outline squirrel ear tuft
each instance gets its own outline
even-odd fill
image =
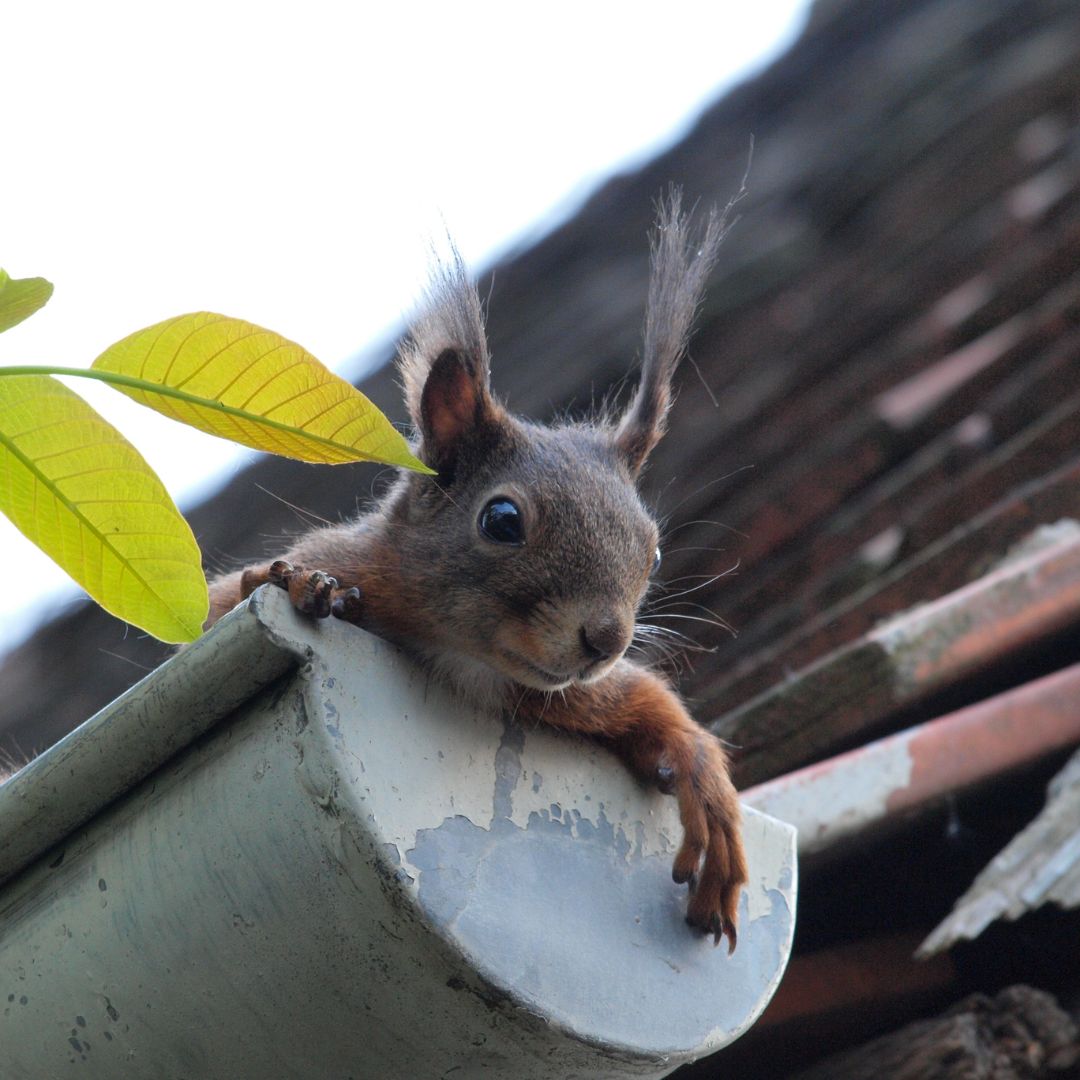
[[[480,301],[458,250],[451,244],[449,261],[435,260],[430,279],[420,310],[401,349],[399,362],[407,406],[413,423],[422,435],[421,458],[441,472],[449,466],[456,441],[471,427],[496,410],[489,393],[489,359]]]
[[[666,429],[666,415],[672,401],[672,377],[685,349],[709,274],[715,264],[719,246],[727,230],[729,212],[737,198],[722,212],[711,210],[702,229],[691,228],[690,215],[681,211],[681,191],[673,186],[666,199],[660,200],[656,226],[651,239],[651,271],[644,332],[644,351],[641,380],[638,390],[615,432],[614,443],[635,476]]]

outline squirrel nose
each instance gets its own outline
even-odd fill
[[[616,620],[589,625],[583,625],[579,632],[580,643],[583,651],[590,661],[597,662],[603,661],[621,653],[625,648],[625,635],[622,627]]]

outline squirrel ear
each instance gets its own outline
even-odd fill
[[[419,313],[400,352],[400,367],[407,406],[412,420],[422,436],[420,457],[442,473],[450,471],[460,438],[486,418],[497,418],[498,408],[491,399],[488,386],[490,365],[480,300],[458,251],[451,245],[449,261],[435,261],[430,282]]]
[[[483,423],[493,407],[486,386],[478,377],[477,364],[469,355],[448,347],[442,351],[431,365],[421,393],[418,422],[422,437],[420,457],[443,475],[451,470],[460,440]]]
[[[666,429],[666,415],[672,401],[672,377],[685,349],[706,282],[716,260],[719,245],[728,228],[728,213],[735,200],[721,213],[711,210],[702,230],[691,229],[689,217],[681,211],[681,191],[673,186],[666,200],[660,200],[656,227],[651,239],[651,271],[644,332],[644,354],[640,386],[615,432],[614,443],[635,476]]]

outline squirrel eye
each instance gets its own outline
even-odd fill
[[[523,517],[519,508],[514,502],[504,496],[496,496],[485,505],[480,514],[478,521],[479,529],[487,539],[502,544],[520,545],[524,543],[524,528]]]
[[[655,550],[650,573],[655,574],[661,564],[661,552],[658,546]]]

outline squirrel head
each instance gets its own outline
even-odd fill
[[[389,512],[403,567],[409,569],[411,602],[434,618],[423,644],[436,653],[468,656],[521,685],[549,691],[602,678],[623,655],[633,637],[636,614],[659,560],[658,527],[639,496],[635,483],[649,454],[662,435],[672,398],[671,378],[685,347],[699,300],[725,229],[725,215],[711,214],[701,231],[691,230],[676,190],[661,205],[654,239],[641,381],[626,411],[618,418],[546,427],[510,415],[491,393],[489,356],[479,298],[456,251],[450,263],[437,266],[423,312],[401,352],[401,367],[407,404],[418,433],[417,455],[438,473],[434,478],[415,475],[404,479]]]

